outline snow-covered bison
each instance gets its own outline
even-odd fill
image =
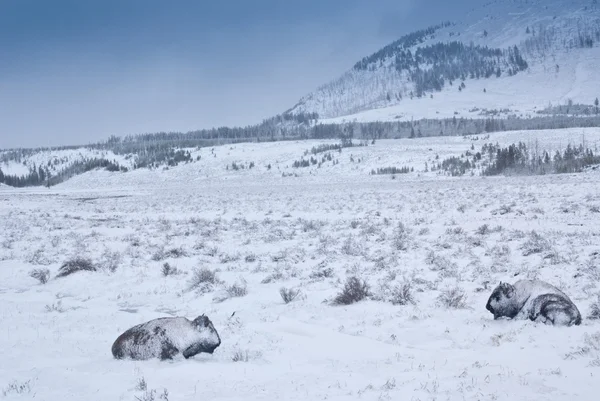
[[[502,282],[493,290],[485,308],[494,315],[494,319],[505,317],[512,319],[526,319],[551,325],[564,325],[568,326],[581,324],[581,314],[569,297],[555,287],[543,281],[521,280],[512,285]]]
[[[170,359],[181,353],[186,359],[203,352],[212,354],[221,343],[220,337],[208,317],[202,315],[191,321],[183,317],[158,318],[133,327],[124,332],[117,338],[112,347],[112,353],[115,358],[122,359],[144,360],[153,358]]]

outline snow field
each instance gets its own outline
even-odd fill
[[[319,141],[229,145],[201,151],[202,161],[162,171],[137,171],[126,173],[89,172],[55,187],[18,190],[2,187],[0,198],[0,349],[5,350],[0,368],[0,396],[8,400],[36,399],[55,400],[159,399],[167,388],[169,400],[209,399],[214,400],[353,400],[595,400],[600,359],[600,322],[587,319],[598,293],[600,199],[597,172],[541,177],[448,178],[420,171],[396,177],[367,175],[372,168],[413,163],[419,168],[434,155],[459,154],[470,148],[471,140],[456,137],[375,142],[372,147],[343,149],[337,166],[301,169],[288,167]],[[162,316],[196,317],[204,312],[212,320],[223,342],[214,353],[187,360],[134,362],[114,360],[109,349],[118,335],[131,326]],[[512,282],[522,278],[539,278],[560,287],[577,305],[585,319],[581,327],[548,327],[525,321],[494,321],[484,305],[499,280]],[[538,138],[546,149],[578,140],[583,132],[591,143],[599,136],[595,130],[493,134],[487,142],[509,143]],[[368,281],[371,298],[345,307],[330,303],[351,275]],[[54,277],[63,262],[75,257],[90,258],[99,271],[79,273],[63,278]],[[463,308],[445,308],[440,297],[454,287],[465,292]],[[192,290],[189,286],[197,268],[216,272],[217,280]],[[408,283],[414,304],[394,305],[394,288]],[[49,269],[51,278],[44,286],[28,275],[33,268]],[[281,287],[301,290],[297,298],[285,305],[279,293]],[[257,163],[253,170],[233,171],[224,168],[233,161]],[[234,284],[247,287],[247,295],[236,297],[226,291]],[[180,272],[166,277],[161,272],[165,262]],[[281,177],[282,172],[298,170],[299,177]],[[350,153],[364,162],[349,162]]]

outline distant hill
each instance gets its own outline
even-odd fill
[[[298,140],[303,139],[370,140],[443,136],[459,136],[504,131],[531,130],[584,127],[600,127],[600,77],[598,73],[600,62],[600,7],[597,0],[492,0],[466,11],[461,21],[438,22],[406,35],[359,60],[337,79],[324,85],[304,97],[292,108],[257,125],[242,127],[221,127],[181,133],[153,133],[110,138],[106,141],[81,147],[73,146],[50,148],[0,150],[0,183],[17,187],[59,184],[75,176],[98,169],[114,172],[129,172],[133,170],[164,170],[183,164],[204,164],[204,157],[216,157],[200,149],[226,144]]]
[[[383,121],[460,116],[477,118],[545,115],[557,112],[556,106],[578,104],[588,106],[587,113],[595,113],[594,101],[600,94],[597,69],[600,61],[600,7],[595,0],[497,0],[484,2],[478,9],[466,10],[462,21],[440,23],[406,35],[359,61],[341,76],[302,98],[289,112],[294,113],[318,113],[322,122],[359,121]]]

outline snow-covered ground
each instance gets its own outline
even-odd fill
[[[600,289],[600,212],[599,173],[527,177],[445,177],[421,171],[426,161],[458,154],[487,142],[540,141],[540,146],[550,150],[580,143],[583,135],[592,148],[600,138],[600,129],[492,134],[489,139],[433,138],[377,142],[369,147],[345,149],[338,156],[339,164],[294,170],[290,164],[321,141],[228,145],[199,151],[201,161],[166,170],[138,170],[127,173],[90,172],[52,188],[16,189],[0,187],[0,350],[0,397],[9,400],[142,400],[159,399],[167,388],[169,400],[566,400],[596,400],[600,360],[600,322],[586,319]],[[162,316],[195,317],[203,313],[211,318],[223,341],[213,355],[201,355],[189,360],[132,362],[112,359],[111,344],[128,327]],[[494,321],[484,307],[490,292],[500,280],[510,282],[526,277],[543,279],[566,291],[585,317],[581,327],[551,327],[524,321]],[[335,306],[330,303],[351,275],[369,282],[372,298],[347,306]],[[85,256],[99,267],[98,272],[80,272],[64,278],[54,277],[63,261]],[[189,289],[195,268],[215,271],[219,281],[203,291]],[[462,308],[447,308],[438,301],[441,294],[458,286],[467,298]],[[417,172],[396,177],[368,175],[371,168],[414,165]],[[390,303],[394,287],[407,284],[415,303],[403,306]],[[43,286],[27,274],[34,268],[50,269],[51,280]],[[279,293],[281,287],[301,290],[298,298],[285,305]],[[247,287],[247,295],[226,299],[228,286]],[[231,163],[255,163],[254,169],[226,170]],[[181,273],[165,277],[161,271],[166,262]]]
[[[600,130],[595,128],[575,129],[518,131],[460,137],[454,136],[391,140],[377,140],[373,146],[370,141],[367,147],[344,148],[342,154],[335,151],[325,152],[314,155],[310,154],[311,148],[326,144],[339,144],[339,140],[323,140],[233,144],[197,150],[190,149],[193,162],[173,168],[139,169],[126,173],[113,173],[105,171],[95,171],[71,178],[57,187],[62,189],[77,190],[128,189],[138,187],[146,188],[154,186],[175,188],[193,186],[204,187],[208,186],[241,185],[247,186],[284,185],[303,183],[308,186],[315,182],[342,183],[358,180],[365,180],[369,182],[388,181],[390,177],[367,177],[373,169],[389,167],[412,167],[416,172],[406,175],[404,180],[420,180],[424,177],[434,177],[439,173],[424,170],[427,162],[428,167],[449,157],[480,151],[484,144],[491,143],[507,146],[522,141],[531,149],[535,149],[537,140],[539,151],[549,151],[564,150],[568,145],[577,146],[583,143],[591,149],[600,148]],[[294,168],[293,163],[302,159],[309,160],[312,156],[320,162],[328,152],[334,160],[304,168]],[[235,171],[231,168],[233,163],[246,168]],[[359,144],[360,140],[354,140],[354,144]],[[255,166],[249,169],[251,162]]]

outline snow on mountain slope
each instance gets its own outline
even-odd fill
[[[362,111],[354,114],[319,120],[323,123],[359,122],[405,120],[428,118],[450,118],[454,116],[469,118],[504,117],[516,116],[525,118],[535,116],[550,105],[566,105],[569,101],[591,105],[596,97],[600,96],[600,90],[597,84],[597,66],[600,59],[600,48],[593,48],[572,53],[560,61],[560,69],[540,64],[534,64],[526,71],[512,77],[503,77],[466,81],[467,87],[461,92],[456,91],[456,85],[447,87],[430,97],[408,99],[395,105]]]
[[[475,117],[485,116],[481,109],[504,111],[494,114],[503,116],[516,115],[530,116],[551,104],[565,104],[570,100],[576,103],[592,104],[600,92],[594,84],[594,72],[600,60],[600,6],[589,0],[560,1],[522,0],[498,0],[487,2],[465,13],[463,20],[430,28],[426,31],[410,34],[364,59],[340,77],[301,99],[290,111],[294,113],[317,112],[323,122],[364,121],[442,117],[456,115]],[[458,54],[467,54],[464,60],[454,59],[446,60],[432,77],[426,74],[450,52],[447,46],[457,40],[467,47]],[[509,54],[516,45],[528,68],[517,72]],[[416,54],[440,43],[447,44],[431,57],[419,58]],[[461,77],[450,84],[450,70],[455,67],[461,69]],[[484,49],[498,49],[503,55],[485,56]],[[419,97],[420,87],[426,88]],[[458,91],[462,81],[466,86]],[[486,71],[487,65],[495,71]],[[426,79],[425,85],[417,83]]]

